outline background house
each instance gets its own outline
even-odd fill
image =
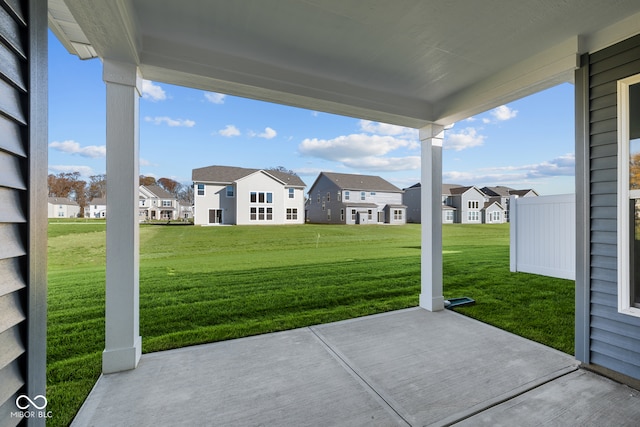
[[[88,211],[85,207],[85,217],[96,219],[101,218],[106,218],[107,201],[106,198],[95,198],[90,201]]]
[[[461,186],[457,184],[442,184],[442,223],[503,223],[509,221],[508,210],[510,196],[525,197],[534,197],[539,195],[532,189],[517,190],[507,187],[500,186],[496,187],[484,187],[480,189],[474,186]],[[407,221],[419,223],[421,219],[421,185],[418,183],[404,190],[403,202],[407,207]]]
[[[180,207],[176,197],[158,185],[141,185],[139,189],[139,215],[141,220],[174,220],[179,219]]]
[[[509,222],[509,201],[511,196],[524,197],[533,197],[538,196],[538,193],[532,189],[517,190],[506,186],[496,186],[492,187],[484,187],[480,190],[489,197],[489,201],[494,201],[499,203],[504,209],[505,221]]]
[[[77,218],[80,214],[80,207],[77,202],[73,201],[68,198],[54,197],[48,197],[48,218]]]
[[[314,223],[359,224],[381,223],[394,224],[406,224],[406,208],[402,200],[402,190],[378,176],[361,175],[321,172],[309,190],[305,216],[308,221]]]
[[[242,168],[227,166],[210,166],[192,170],[192,177],[194,184],[194,225],[220,224],[253,225],[263,224],[302,224],[304,220],[304,193],[305,183],[296,175],[280,171]]]

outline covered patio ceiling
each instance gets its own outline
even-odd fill
[[[49,26],[70,52],[84,59],[98,57],[137,65],[145,79],[418,128],[430,123],[446,125],[562,82],[571,81],[581,53],[597,50],[635,33],[640,25],[640,3],[636,0],[538,0],[534,1],[494,0],[475,1],[453,0],[405,0],[383,1],[324,0],[183,0],[49,0]]]

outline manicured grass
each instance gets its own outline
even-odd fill
[[[208,227],[143,225],[140,231],[140,324],[144,353],[328,322],[417,305],[420,288],[420,226],[330,226]],[[67,425],[99,376],[104,345],[105,223],[58,221],[49,227],[49,258],[48,407],[55,416],[48,425]],[[444,226],[444,253],[445,297],[468,296],[477,300],[476,305],[458,311],[571,353],[573,342],[573,282],[509,272],[508,225]]]

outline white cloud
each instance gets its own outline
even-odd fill
[[[219,134],[226,137],[231,137],[238,136],[241,134],[237,127],[233,125],[228,125],[223,129],[218,131],[218,135]]]
[[[501,105],[490,112],[490,113],[496,120],[500,121],[504,121],[509,120],[516,117],[518,111],[514,110],[509,107],[505,105]]]
[[[195,125],[195,121],[187,119],[173,119],[169,117],[164,116],[160,117],[151,117],[147,116],[144,121],[150,122],[156,125],[160,125],[160,124],[164,123],[171,127],[192,127]]]
[[[360,120],[359,123],[360,129],[365,132],[382,135],[396,136],[402,138],[409,138],[418,139],[418,131],[417,129],[384,123],[368,121],[369,120]]]
[[[160,86],[155,84],[151,81],[147,80],[142,80],[142,95],[143,99],[154,101],[158,101],[165,100],[167,97],[166,92]]]
[[[82,147],[78,142],[71,140],[67,140],[61,142],[55,141],[50,143],[49,147],[54,149],[58,151],[70,154],[75,154],[79,155],[83,157],[95,158],[106,157],[106,146],[96,146],[94,145]]]
[[[81,176],[87,178],[93,175],[95,175],[92,168],[87,166],[73,165],[49,165],[48,168],[50,173],[66,173],[79,172]]]
[[[139,161],[139,166],[150,166],[152,165],[150,161],[146,160],[147,159],[140,158]]]
[[[476,129],[472,127],[468,127],[455,133],[445,133],[445,139],[443,144],[443,148],[458,151],[473,147],[482,146],[487,136],[479,135]]]
[[[394,150],[413,146],[413,141],[387,136],[360,134],[346,135],[327,140],[314,138],[303,140],[299,147],[300,154],[321,158],[327,160],[340,162],[347,167],[381,171],[385,170],[392,171],[416,169],[420,167],[420,156],[394,157],[387,158],[382,157]]]
[[[407,147],[411,142],[390,136],[385,136],[361,134],[353,134],[345,136],[340,136],[329,140],[313,138],[303,140],[299,147],[300,153],[329,160],[335,160],[340,161],[346,158],[356,158],[370,156],[381,156],[401,147]]]
[[[360,158],[346,159],[343,162],[344,165],[352,168],[374,171],[400,171],[420,169],[421,164],[421,160],[420,156],[392,157],[377,157],[369,156]]]
[[[514,166],[484,168],[469,172],[451,171],[443,173],[443,182],[454,182],[459,184],[480,185],[484,183],[488,185],[493,184],[509,182],[530,182],[537,179],[542,179],[550,177],[573,176],[575,173],[575,157],[573,153],[568,153],[550,160],[534,164]]]
[[[273,129],[269,127],[266,127],[264,131],[264,132],[261,133],[257,135],[257,136],[261,138],[270,139],[274,138],[277,134],[277,132]]]
[[[204,96],[206,100],[214,104],[223,104],[226,97],[226,95],[214,92],[204,92]]]

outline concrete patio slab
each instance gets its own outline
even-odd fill
[[[433,313],[415,308],[306,328],[144,355],[137,370],[101,376],[72,426],[168,426],[191,425],[234,426],[313,426],[476,425],[575,425],[572,420],[602,419],[620,403],[623,413],[616,424],[621,426],[638,415],[638,392],[580,369],[573,357],[450,311]]]
[[[514,420],[518,420],[517,424],[522,427],[553,426],[561,427],[570,426],[592,427],[613,426],[636,426],[640,424],[640,392],[588,371],[580,370],[558,379],[483,412],[456,425],[463,426],[476,426],[509,427],[514,425]]]
[[[577,362],[571,356],[447,310],[435,313],[417,309],[312,327],[331,348],[359,375],[374,389],[380,392],[385,400],[411,425],[446,425],[465,418],[472,414],[555,378],[577,369]]]

